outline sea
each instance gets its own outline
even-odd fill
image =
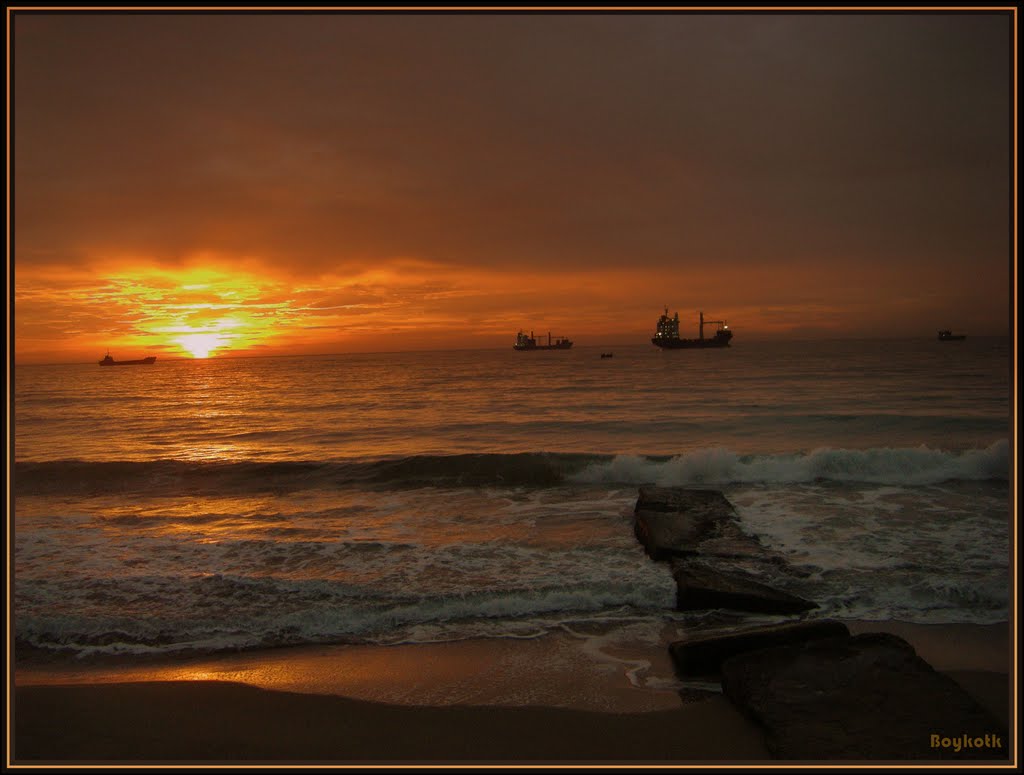
[[[154,365],[113,368],[84,364],[18,365],[13,369],[13,630],[18,652],[71,657],[197,654],[311,644],[411,644],[482,638],[539,638],[549,633],[614,628],[729,628],[772,618],[724,611],[676,612],[670,567],[649,559],[633,535],[633,513],[641,485],[719,489],[733,503],[743,528],[787,561],[767,582],[819,604],[807,618],[989,624],[1009,620],[1013,510],[1013,343],[1005,338],[744,342],[740,334],[728,349],[662,351],[648,344],[527,352],[505,349],[252,358],[158,359]]]

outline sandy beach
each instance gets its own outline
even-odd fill
[[[723,696],[703,693],[698,685],[682,697],[666,652],[651,644],[598,643],[551,636],[534,640],[489,640],[387,647],[338,646],[245,653],[179,661],[29,664],[18,668],[14,729],[14,762],[244,761],[335,762],[630,762],[635,763],[714,762],[771,760],[759,727],[736,710]],[[953,677],[1000,721],[1008,724],[1011,702],[1009,627],[1003,625],[981,626],[850,622],[852,632],[891,631],[910,641],[933,666]]]
[[[613,714],[546,708],[419,707],[375,704],[339,697],[266,691],[240,684],[216,682],[156,682],[19,689],[16,756],[21,759],[97,761],[249,761],[272,760],[338,762],[382,761],[653,761],[763,759],[768,756],[756,728],[742,718],[721,698],[684,709],[635,714]]]

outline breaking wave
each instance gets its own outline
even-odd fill
[[[268,492],[276,493],[355,486],[386,487],[556,486],[567,483],[688,485],[767,482],[772,483],[807,482],[816,480],[853,481],[900,485],[923,485],[952,480],[1008,480],[1010,469],[1009,444],[1003,439],[986,448],[954,452],[928,448],[880,448],[861,450],[820,448],[808,453],[742,456],[726,448],[701,449],[669,458],[634,455],[600,455],[549,453],[430,455],[369,462],[194,462],[171,460],[148,462],[91,462],[78,460],[16,463],[13,472],[14,491],[21,495],[86,494],[92,495],[142,493],[150,496],[188,494],[205,495]]]
[[[32,649],[67,651],[83,656],[101,654],[141,654],[257,648],[318,643],[417,641],[416,631],[425,627],[435,633],[449,630],[460,639],[470,634],[506,637],[531,633],[535,636],[562,623],[597,616],[615,618],[671,608],[675,592],[667,575],[646,571],[628,579],[520,589],[481,590],[468,594],[409,595],[406,599],[394,599],[385,594],[374,597],[371,590],[323,581],[304,582],[219,576],[186,584],[167,599],[202,597],[203,605],[187,605],[184,613],[165,610],[158,616],[132,616],[103,613],[54,612],[52,605],[43,612],[23,615],[18,623],[17,642]],[[28,595],[47,594],[46,585],[31,585]],[[62,594],[74,596],[75,592],[59,589]]]
[[[952,480],[1008,480],[1010,467],[1008,442],[1001,440],[984,449],[974,449],[956,453],[926,447],[855,450],[820,448],[806,454],[756,456],[741,456],[725,448],[700,450],[661,461],[637,456],[617,456],[609,461],[594,463],[571,477],[574,481],[593,483],[607,482],[669,486],[701,484],[756,483],[795,483],[824,480],[902,485],[926,485]]]

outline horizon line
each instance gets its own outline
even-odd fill
[[[289,358],[407,354],[453,352],[495,352],[514,349],[510,346],[489,346],[485,347],[458,347],[391,350],[311,352],[307,353],[255,353],[212,355],[202,358],[190,357],[186,355],[156,356],[171,361],[205,361],[268,358]],[[867,336],[861,335],[800,338],[779,338],[775,337],[744,339],[744,342],[777,344],[809,342],[856,341],[936,341],[933,337],[911,336]],[[97,362],[92,360],[86,361],[71,360],[51,361],[19,360],[15,354],[8,362],[11,367],[22,366],[89,365]],[[654,347],[648,343],[631,342],[615,344],[572,344],[575,349],[618,347]],[[981,334],[967,335],[966,339],[1011,339],[1014,335],[1013,331],[1002,334]]]

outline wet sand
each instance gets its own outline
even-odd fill
[[[13,730],[14,762],[33,761],[406,762],[615,762],[654,763],[770,760],[761,731],[720,695],[689,694],[684,703],[663,645],[561,636],[530,640],[474,641],[424,645],[307,647],[174,661],[58,662],[18,665]],[[915,625],[851,622],[853,632],[889,630],[909,640],[932,666],[951,675],[999,719],[1009,722],[1011,699],[1009,626]]]
[[[463,706],[427,707],[376,704],[334,696],[268,691],[241,684],[220,682],[143,682],[18,689],[15,746],[15,760],[140,761],[253,761],[266,760],[354,762],[364,761],[429,762],[458,761],[677,761],[768,758],[759,731],[720,697],[671,711],[619,714],[536,707],[504,708]]]

